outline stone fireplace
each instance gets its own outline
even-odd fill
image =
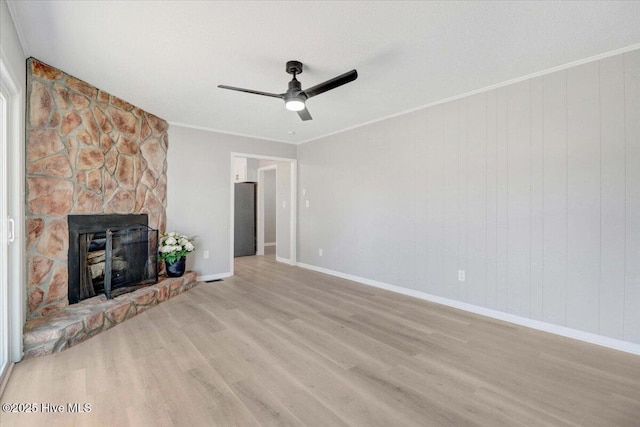
[[[26,199],[28,280],[27,285],[28,308],[24,334],[24,358],[53,353],[69,348],[196,286],[196,272],[187,272],[179,278],[157,277],[157,267],[149,256],[157,251],[157,240],[144,234],[149,228],[164,230],[166,221],[167,150],[168,146],[167,122],[134,106],[127,102],[33,58],[28,58],[27,64],[26,155]],[[83,272],[89,272],[94,295],[82,300],[68,284]],[[110,283],[111,299],[105,295],[106,283]],[[142,269],[154,274],[147,277],[139,274]],[[111,248],[107,241],[111,232]]]
[[[28,282],[27,280],[28,319],[34,319],[54,313],[69,305],[68,291],[69,269],[68,253],[70,246],[67,215],[147,214],[149,227],[164,231],[166,219],[166,154],[168,146],[167,122],[121,99],[31,57],[27,61],[26,197]]]

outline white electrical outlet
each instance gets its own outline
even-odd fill
[[[323,255],[323,250],[321,247],[318,252],[320,257],[324,256]]]
[[[309,200],[305,200],[305,204],[306,208],[309,208],[310,205]]]
[[[458,270],[458,280],[461,282],[465,282],[466,278],[466,274],[465,270]]]
[[[204,259],[208,259],[209,257],[209,252],[210,251],[207,250],[203,251],[203,257]]]
[[[282,201],[282,208],[286,208],[286,201]]]

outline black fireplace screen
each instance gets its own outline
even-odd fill
[[[147,226],[147,215],[72,215],[68,216],[70,236],[69,259],[69,300],[70,304],[101,294],[111,298],[156,282],[158,278],[158,231]]]
[[[104,232],[80,234],[80,300],[102,293],[111,298],[144,285],[157,282],[157,253],[158,231],[142,225],[132,225],[120,230],[113,231],[109,229]]]

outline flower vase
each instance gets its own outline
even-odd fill
[[[186,265],[186,257],[184,256],[172,263],[168,261],[165,261],[166,271],[168,277],[182,277],[185,271]]]

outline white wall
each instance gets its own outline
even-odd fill
[[[193,129],[172,125],[169,129],[167,215],[167,230],[198,236],[196,242],[197,250],[187,257],[187,267],[195,271],[201,276],[221,275],[230,272],[230,207],[231,153],[235,152],[287,158],[296,158],[296,146],[292,145]],[[209,250],[210,259],[203,259],[203,250]]]
[[[264,243],[276,243],[276,210],[277,206],[276,195],[276,170],[268,170],[264,172],[264,179],[263,183],[264,189]]]
[[[262,168],[274,165],[277,163],[273,160],[262,159],[258,159],[258,168]]]
[[[5,0],[0,0],[0,50],[3,56],[2,59],[6,61],[5,65],[10,68],[10,71],[17,80],[23,90],[26,89],[26,57],[20,44],[19,38],[9,11],[7,4]]]
[[[303,263],[554,324],[640,344],[640,49],[379,122],[299,146],[298,260]],[[457,269],[466,269],[466,283],[457,281]]]
[[[22,356],[22,331],[26,309],[25,288],[25,275],[26,267],[24,259],[25,243],[24,205],[25,201],[24,186],[24,154],[25,150],[24,125],[24,100],[26,92],[26,57],[21,45],[6,2],[0,0],[0,57],[11,79],[17,86],[14,98],[16,102],[12,107],[13,119],[8,128],[10,133],[9,137],[8,158],[9,194],[8,213],[15,221],[16,243],[9,245],[9,286],[10,348],[12,361],[19,361]],[[2,79],[8,76],[2,75]]]
[[[250,182],[257,182],[258,178],[257,177],[258,161],[259,163],[258,159],[252,158],[248,158],[247,161],[247,181]]]

